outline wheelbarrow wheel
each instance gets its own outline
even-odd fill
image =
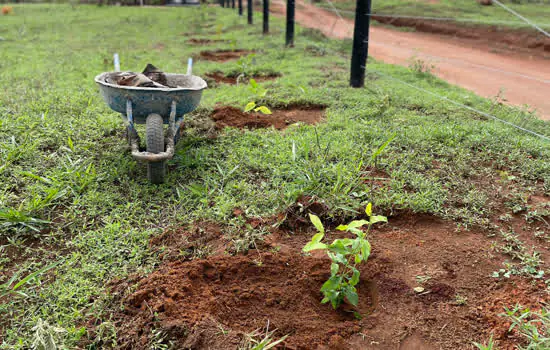
[[[146,142],[147,152],[154,153],[159,153],[164,152],[163,118],[157,114],[150,114],[146,120]],[[164,160],[160,162],[148,162],[147,165],[148,180],[154,184],[159,184],[163,183],[166,171],[166,165]]]

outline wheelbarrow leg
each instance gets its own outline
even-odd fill
[[[126,115],[123,115],[123,117],[128,123],[126,129],[126,135],[127,141],[129,146],[132,147],[132,142],[136,142],[138,146],[140,143],[140,139],[136,129],[135,128],[133,120],[132,108],[131,101],[128,100],[127,103],[126,111]]]

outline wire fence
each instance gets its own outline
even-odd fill
[[[381,13],[377,12],[369,14],[368,13],[364,14],[374,19],[379,18],[412,19],[417,20],[438,21],[461,22],[485,25],[489,24],[492,25],[502,25],[525,26],[530,26],[532,25],[523,21],[507,21],[503,20],[477,19],[470,18],[450,17],[421,16],[413,15]],[[339,12],[352,15],[356,15],[354,11],[345,10],[339,9]],[[328,10],[333,10],[333,7],[323,6],[318,5],[318,7]],[[550,27],[550,23],[542,23],[538,26]]]
[[[448,62],[464,66],[469,66],[483,69],[488,71],[530,80],[545,84],[550,84],[550,79],[545,79],[521,73],[501,69],[476,63],[466,61],[462,59],[454,59],[452,58],[439,56],[422,52],[419,50],[410,50],[394,45],[369,39],[369,43],[384,47],[392,48],[394,50],[409,52],[413,57],[418,55],[440,61]],[[331,0],[325,0],[330,6],[330,10],[334,12],[338,17],[338,19],[344,23],[348,30],[348,33],[353,33],[353,28],[348,23],[348,21],[341,16],[341,10],[338,10],[334,5]]]
[[[475,108],[420,86],[411,83],[392,75],[370,67],[369,71],[376,73],[380,76],[395,82],[403,86],[450,104],[461,109],[479,115],[538,138],[545,141],[550,141],[550,137],[543,134],[494,115],[494,114]],[[485,70],[495,74],[501,74],[530,80],[545,84],[550,84],[550,80],[517,72],[503,70],[498,68],[457,59],[432,55],[423,53],[422,55],[430,58],[461,65],[471,66]],[[327,9],[333,12],[337,16],[337,20],[342,21],[346,27],[350,35],[354,33],[354,29],[342,15],[340,10],[333,4],[331,0],[325,0],[328,5]],[[401,48],[394,45],[374,41],[366,39],[364,43],[390,47],[393,49],[404,50],[410,53],[410,50]],[[325,50],[345,61],[348,64],[349,57],[328,47],[324,47]],[[544,30],[525,18],[520,17],[529,25],[535,28],[545,35],[549,35]],[[310,45],[317,46],[319,43],[314,42],[305,37],[299,37]],[[365,13],[365,17],[376,16],[376,14]],[[286,33],[288,36],[288,23],[289,19],[287,17],[287,27]],[[366,62],[361,68],[366,69]],[[294,21],[294,17],[290,20]],[[330,40],[326,37],[326,41]],[[496,2],[499,0],[492,0]]]

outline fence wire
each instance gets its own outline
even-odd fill
[[[380,42],[369,39],[369,43],[402,51],[409,51],[413,56],[417,53],[429,58],[447,62],[454,63],[464,66],[472,66],[492,72],[496,72],[511,76],[514,76],[534,81],[545,84],[550,84],[550,80],[540,78],[521,73],[510,71],[508,71],[493,67],[475,63],[462,60],[438,56],[407,49],[394,45]],[[339,10],[334,6],[331,0],[325,0],[331,7],[331,9],[345,25],[349,32],[353,33],[353,29],[350,25],[341,15]],[[397,56],[391,56],[395,58]]]
[[[501,7],[514,15],[521,19],[528,24],[546,36],[550,38],[550,34],[533,22],[518,13],[512,9],[506,6],[499,1],[497,0],[491,0]]]
[[[542,139],[546,141],[550,141],[550,137],[544,135],[518,125],[483,111],[466,105],[462,103],[451,99],[447,97],[415,85],[393,76],[374,69],[368,69],[382,76],[392,80],[408,87],[430,95],[439,99],[450,103],[456,106],[478,114],[490,119],[497,121],[521,131],[525,132]],[[344,57],[339,53],[327,47],[327,50],[341,58],[346,60],[348,59]],[[332,5],[333,9],[338,13],[338,9]],[[306,38],[306,39],[310,44],[314,44],[314,43]],[[331,0],[326,0],[328,3],[332,4]],[[338,16],[343,19],[341,15]],[[344,23],[348,24],[344,20]]]
[[[526,133],[539,138],[548,142],[550,142],[550,137],[523,127],[501,118],[454,100],[421,87],[415,85],[378,70],[370,68],[369,71],[375,72],[381,76],[389,79],[415,90],[429,95],[438,99],[452,104],[458,107],[488,118]],[[333,54],[348,63],[348,57],[345,57],[339,52],[325,46],[325,50]],[[349,25],[339,13],[338,9],[332,4],[331,0],[326,0],[336,12],[339,18],[349,27]],[[311,45],[317,46],[319,44],[305,37],[301,37],[306,42]],[[324,40],[328,42],[328,38]],[[549,81],[543,81],[546,83]]]
[[[531,26],[531,24],[523,21],[515,21],[493,20],[483,20],[467,18],[444,17],[426,16],[420,16],[399,14],[379,13],[366,13],[365,15],[367,16],[385,18],[394,18],[413,19],[424,20],[443,21],[466,22],[479,24],[514,25],[518,25]],[[354,11],[339,9],[340,13],[346,13],[350,14],[355,15]],[[332,10],[332,7],[319,6],[319,8],[328,10]],[[543,24],[539,24],[546,27],[550,27],[550,23],[545,23]]]

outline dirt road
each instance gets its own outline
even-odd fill
[[[515,105],[527,105],[536,110],[542,119],[550,120],[550,60],[537,56],[509,52],[499,53],[495,50],[474,40],[420,32],[405,32],[379,27],[371,27],[369,55],[388,63],[409,66],[412,59],[416,58],[434,67],[432,73],[449,82],[463,87],[486,97],[494,97],[499,94],[509,103]],[[328,36],[338,38],[350,38],[353,34],[353,21],[349,19],[341,19],[334,13],[306,3],[302,0],[296,0],[296,21],[305,27],[318,29]],[[277,15],[284,15],[286,2],[275,0],[270,10]]]

